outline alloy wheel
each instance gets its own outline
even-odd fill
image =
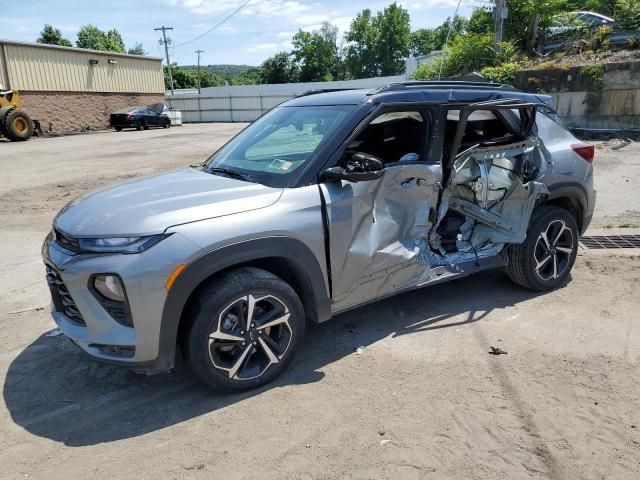
[[[233,301],[224,308],[214,323],[214,330],[209,333],[208,344],[209,357],[213,366],[229,379],[238,380],[250,380],[263,375],[271,365],[279,363],[288,350],[293,334],[290,322],[290,311],[282,300],[272,295],[258,296],[249,294]]]
[[[544,281],[554,280],[563,274],[571,262],[571,257],[575,247],[575,242],[573,232],[566,224],[564,220],[554,220],[548,224],[546,229],[539,236],[536,242],[534,253],[534,269],[538,277]]]

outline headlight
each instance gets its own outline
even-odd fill
[[[171,234],[161,234],[152,236],[136,237],[124,237],[102,238],[82,238],[78,239],[80,250],[84,252],[103,253],[112,253],[133,254],[142,252],[150,248]]]

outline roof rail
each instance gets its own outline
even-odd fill
[[[434,89],[449,89],[453,88],[464,89],[480,89],[503,90],[513,91],[517,90],[512,85],[487,82],[462,81],[448,80],[436,81],[428,80],[426,81],[409,81],[392,83],[371,91],[370,94],[375,94],[384,92],[405,90],[409,90],[425,88]]]
[[[313,95],[318,94],[336,92],[354,90],[351,88],[329,88],[327,89],[312,89],[307,91],[300,94],[295,97],[296,98]]]

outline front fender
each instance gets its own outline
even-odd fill
[[[192,293],[206,280],[224,269],[252,261],[274,257],[283,258],[297,267],[299,271],[304,273],[309,282],[311,290],[312,305],[305,305],[305,309],[312,308],[319,322],[331,317],[331,304],[324,277],[317,259],[310,249],[300,241],[287,236],[271,236],[262,238],[243,241],[215,249],[206,253],[188,265],[177,278],[168,293],[162,313],[158,359],[156,363],[157,370],[166,370],[172,368],[175,357],[175,350],[179,326],[182,314]]]

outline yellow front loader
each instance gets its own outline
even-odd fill
[[[20,96],[17,90],[0,91],[0,134],[12,141],[22,141],[27,140],[33,135],[34,129],[34,123],[30,117],[24,112],[19,110],[20,104]]]

